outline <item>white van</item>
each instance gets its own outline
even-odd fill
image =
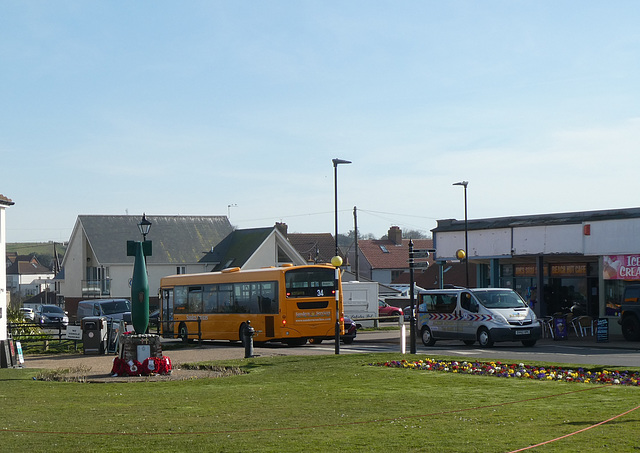
[[[480,288],[474,289],[459,288],[455,289],[429,290],[421,291],[418,296],[417,313],[418,330],[425,345],[432,346],[437,340],[450,339],[462,340],[466,345],[473,345],[477,340],[482,347],[492,347],[494,342],[507,341],[521,341],[524,346],[533,346],[541,336],[542,328],[535,314],[514,290],[501,288]]]
[[[76,318],[79,322],[84,318],[90,316],[99,316],[114,320],[123,320],[127,322],[131,322],[131,304],[129,300],[125,299],[96,299],[92,300],[79,301]]]

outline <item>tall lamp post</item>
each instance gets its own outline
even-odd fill
[[[127,241],[127,256],[134,256],[134,268],[131,283],[131,311],[132,321],[136,334],[142,334],[146,333],[149,321],[149,288],[146,265],[146,257],[152,255],[152,242],[145,240],[152,224],[147,219],[144,213],[142,218],[138,225],[139,230],[143,237],[143,241]]]
[[[458,186],[464,186],[464,208],[465,230],[465,247],[464,251],[466,282],[466,286],[469,287],[469,271],[468,248],[468,228],[467,205],[467,191],[468,181],[463,181],[452,184]]]
[[[337,158],[332,159],[334,171],[334,188],[335,238],[335,255],[332,259],[331,262],[335,269],[334,287],[336,306],[335,340],[335,354],[340,354],[340,321],[339,298],[339,269],[342,264],[342,260],[339,254],[338,237],[338,194],[337,171],[338,164],[349,164],[353,162]]]

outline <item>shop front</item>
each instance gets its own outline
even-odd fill
[[[618,316],[620,312],[620,305],[622,301],[625,287],[630,284],[638,284],[640,281],[640,254],[631,254],[629,255],[609,255],[603,256],[603,270],[602,275],[603,279],[604,311],[606,316]]]
[[[457,251],[466,248],[469,262],[477,265],[477,282],[480,287],[506,287],[517,290],[540,317],[552,317],[558,314],[586,315],[594,319],[607,320],[611,334],[621,333],[617,320],[625,287],[640,280],[640,208],[622,209],[480,219],[471,219],[466,222],[453,219],[439,220],[437,228],[433,229],[435,260],[444,268],[447,262],[456,261]]]
[[[586,315],[594,317],[599,317],[598,264],[597,260],[578,262],[558,262],[542,264],[542,277],[543,291],[542,298],[538,291],[538,267],[534,264],[500,264],[500,277],[499,286],[512,288],[522,296],[538,316],[550,316],[560,313],[572,313],[577,316]]]

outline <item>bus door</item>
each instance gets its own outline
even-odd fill
[[[164,337],[173,336],[173,312],[174,306],[173,289],[162,289],[162,298],[160,314],[160,324],[161,332]]]

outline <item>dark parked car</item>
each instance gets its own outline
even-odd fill
[[[34,318],[35,322],[44,325],[62,325],[67,326],[69,321],[67,314],[61,307],[54,305],[41,305],[36,308]]]
[[[342,343],[349,344],[353,343],[357,333],[357,327],[354,321],[349,318],[345,316],[344,319],[344,326],[345,334],[341,336]]]
[[[355,322],[351,319],[345,315],[344,320],[344,328],[345,334],[341,336],[341,341],[345,344],[349,344],[353,343],[357,333],[357,326]],[[309,343],[314,344],[319,344],[323,342],[324,338],[309,338]]]

